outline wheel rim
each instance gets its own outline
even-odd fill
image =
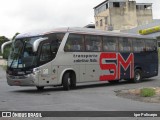
[[[136,81],[139,81],[141,77],[140,75],[141,74],[137,72],[135,76]]]
[[[71,84],[71,80],[69,76],[68,81],[68,86],[72,85]]]

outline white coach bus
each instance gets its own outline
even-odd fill
[[[42,90],[45,86],[57,86],[61,85],[66,90],[76,87],[77,83],[91,82],[104,81],[108,81],[112,83],[117,82],[122,79],[130,80],[134,82],[140,82],[142,78],[146,78],[156,76],[158,73],[158,62],[157,43],[155,39],[139,35],[109,32],[91,29],[83,28],[60,28],[49,32],[34,34],[36,33],[20,34],[13,41],[11,50],[8,61],[7,70],[7,81],[10,86],[36,86],[38,90]]]

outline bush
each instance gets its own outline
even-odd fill
[[[141,88],[140,95],[143,97],[151,97],[155,95],[156,94],[155,89],[151,88],[143,88],[142,90]]]
[[[8,59],[8,58],[10,51],[11,45],[7,45],[4,49],[3,57],[4,59]]]

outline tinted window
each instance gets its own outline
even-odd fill
[[[131,50],[131,41],[127,38],[119,38],[119,51],[122,52],[130,52]]]
[[[154,40],[145,40],[146,47],[146,51],[152,51],[156,50],[156,41]]]
[[[51,33],[53,34],[48,34],[44,36],[48,38],[48,40],[54,41],[56,45],[57,44],[59,46],[65,34],[63,33]]]
[[[42,45],[40,58],[40,62],[46,62],[52,60],[53,57],[52,56],[50,43],[46,43]]]
[[[86,51],[102,51],[102,38],[99,36],[86,35],[85,38],[85,45]]]
[[[112,37],[106,36],[104,37],[103,38],[103,50],[106,51],[117,51],[118,49],[118,47],[117,44],[118,46],[117,42],[117,38],[116,37]]]
[[[53,34],[48,34],[44,36],[48,38],[48,39],[51,43],[51,52],[56,53],[57,53],[58,50],[63,38],[65,34],[63,33],[51,33]]]
[[[145,51],[145,45],[144,40],[138,39],[134,40],[133,41],[133,49],[136,53],[137,52]]]
[[[64,50],[67,51],[84,51],[84,39],[83,35],[71,34],[70,34],[67,40]]]

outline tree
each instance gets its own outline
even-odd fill
[[[1,52],[1,45],[5,42],[9,41],[9,39],[8,38],[4,36],[0,36],[0,55],[2,55]]]
[[[8,38],[4,36],[0,36],[0,47],[1,49],[1,45],[5,42],[9,41],[9,39]]]
[[[21,33],[18,32],[13,36],[12,40],[14,40],[17,35]]]

